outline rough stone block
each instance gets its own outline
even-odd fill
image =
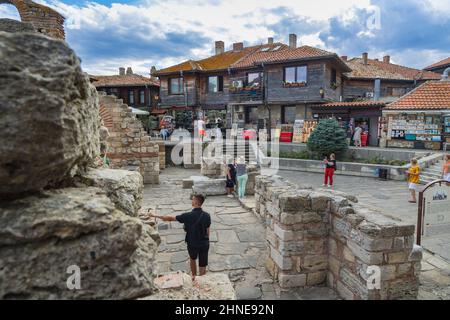
[[[206,196],[219,195],[223,195],[227,194],[226,187],[226,179],[209,179],[211,180],[198,181],[194,181],[194,184],[192,188],[194,194],[201,194]]]
[[[319,272],[307,273],[307,285],[309,286],[313,286],[322,284],[326,281],[327,273],[326,271],[323,271]]]
[[[293,275],[285,274],[281,273],[280,275],[279,273],[279,283],[282,288],[291,288],[302,287],[306,286],[306,282],[307,278],[306,274],[301,274]]]
[[[277,266],[282,270],[291,270],[293,266],[292,263],[292,259],[289,257],[285,257],[283,256],[277,251],[273,248],[271,248],[270,252],[270,256]]]

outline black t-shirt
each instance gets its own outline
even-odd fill
[[[326,165],[327,168],[331,168],[336,170],[336,160],[328,160],[327,164]]]
[[[211,224],[211,218],[209,214],[205,212],[200,208],[195,208],[190,212],[184,213],[180,215],[176,216],[176,220],[181,223],[185,224],[186,235],[185,240],[189,246],[200,247],[209,245],[209,239],[207,231]]]

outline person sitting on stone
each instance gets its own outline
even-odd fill
[[[192,280],[194,281],[197,274],[196,260],[199,259],[200,276],[205,275],[208,262],[209,241],[211,220],[210,215],[201,209],[205,199],[203,195],[194,195],[192,198],[192,211],[175,216],[160,216],[152,213],[150,216],[166,221],[177,221],[184,224],[184,229],[186,233],[185,242],[186,240],[188,253],[190,257],[190,265],[192,276]]]

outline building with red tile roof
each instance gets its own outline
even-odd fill
[[[158,79],[153,77],[152,78],[146,77],[133,73],[132,69],[129,66],[125,72],[125,68],[119,68],[119,74],[115,75],[90,75],[91,81],[98,91],[102,91],[114,95],[130,106],[142,109],[146,111],[150,111],[157,108],[159,100],[159,88],[160,84]]]
[[[426,70],[434,72],[441,74],[448,68],[450,68],[450,57],[449,57],[445,59],[444,59],[425,68],[423,69]]]
[[[383,111],[383,115],[388,119],[387,138],[387,147],[419,148],[437,150],[442,149],[443,142],[450,143],[450,82],[448,79],[439,81],[430,81],[426,82],[387,106]]]

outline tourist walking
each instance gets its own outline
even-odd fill
[[[450,154],[446,154],[444,157],[443,170],[443,180],[448,181],[446,182],[450,183]]]
[[[245,159],[242,157],[240,157],[236,166],[236,172],[238,187],[238,195],[241,199],[245,197],[245,193],[247,181],[248,180],[247,169],[245,162]]]
[[[411,161],[411,165],[407,173],[408,173],[408,187],[410,191],[411,199],[408,201],[411,203],[415,203],[417,202],[416,197],[416,190],[417,192],[419,188],[420,176],[420,167],[419,167],[417,159],[412,159]]]
[[[196,260],[199,259],[199,266],[200,276],[205,275],[208,262],[209,241],[211,218],[209,214],[201,209],[205,199],[203,195],[194,195],[192,198],[192,211],[175,216],[162,216],[151,214],[152,217],[158,218],[164,221],[177,221],[184,224],[184,229],[186,233],[185,240],[187,244],[187,248],[190,259],[190,265],[192,276],[192,280],[195,280],[197,273],[197,269]]]
[[[337,169],[336,164],[335,154],[333,152],[329,157],[328,159],[327,156],[324,160],[325,166],[325,173],[324,182],[323,186],[333,187],[333,177],[336,170]]]
[[[227,166],[226,178],[226,182],[227,196],[231,198],[233,198],[233,194],[236,183],[236,171],[235,164],[233,163],[229,163]]]
[[[355,147],[361,147],[361,142],[362,128],[358,125],[355,129],[355,131],[353,137]]]

